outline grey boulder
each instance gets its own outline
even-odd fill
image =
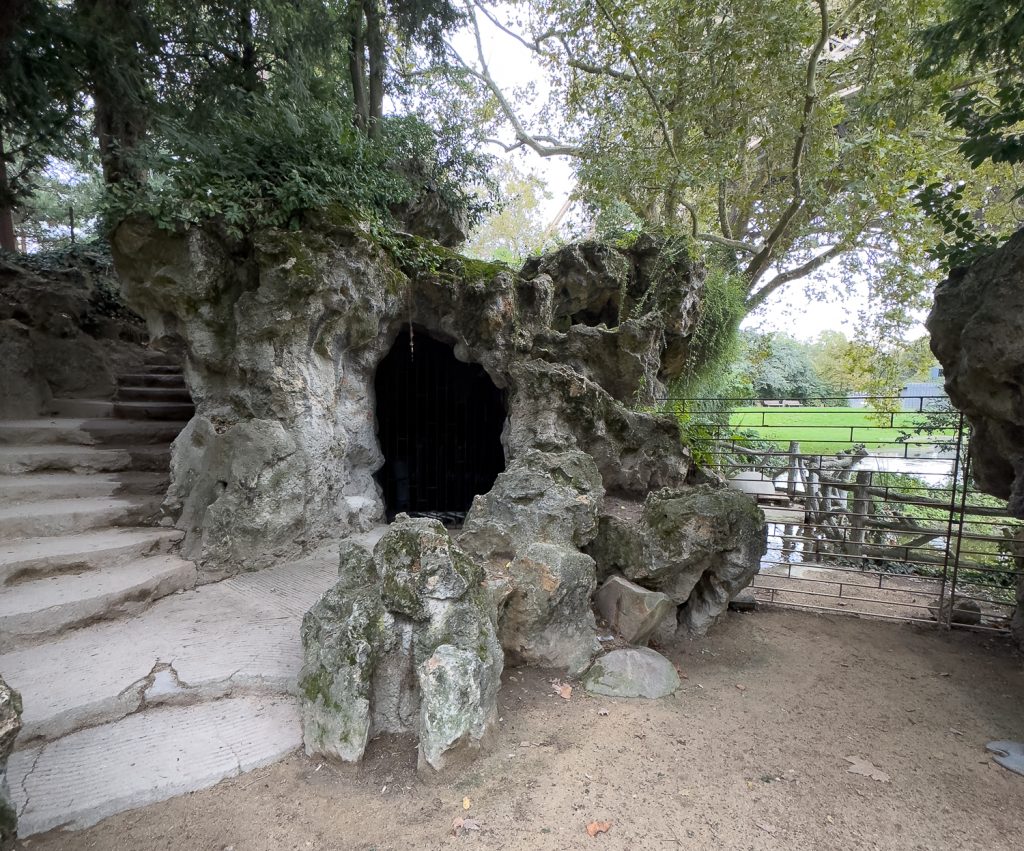
[[[729,600],[750,584],[766,550],[766,528],[763,514],[749,498],[731,489],[706,484],[684,489],[665,488],[649,494],[641,507],[636,504],[608,504],[601,517],[598,535],[587,551],[596,559],[599,577],[619,573],[640,586],[662,592],[678,606],[679,627],[692,636],[703,635],[728,607]]]
[[[631,644],[646,645],[664,620],[674,618],[676,606],[668,596],[660,592],[648,590],[620,576],[616,575],[609,578],[598,591],[595,600],[597,611],[624,640]]]
[[[673,664],[666,658],[650,648],[628,648],[613,651],[598,659],[584,676],[584,687],[591,693],[612,697],[657,699],[673,694],[680,686],[679,676]]]

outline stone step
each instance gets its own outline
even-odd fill
[[[142,402],[172,402],[192,404],[192,399],[187,389],[182,387],[119,386],[115,394],[115,402],[120,403],[133,401]]]
[[[26,420],[0,420],[0,446],[18,444],[26,445],[51,444],[95,445],[123,445],[168,444],[174,440],[188,421],[135,420],[129,419],[99,418],[88,419],[69,417],[65,418],[51,417]]]
[[[37,446],[9,445],[0,447],[0,475],[9,475],[53,471],[84,473],[99,472],[115,472],[127,470],[144,471],[165,471],[169,468],[170,450],[168,446],[137,446],[116,448],[48,445]]]
[[[190,419],[194,413],[194,407],[191,402],[131,401],[117,402],[106,400],[72,399],[53,399],[49,407],[57,415],[63,417],[76,417],[95,418],[114,417],[122,419],[135,419],[177,421]]]
[[[146,372],[142,373],[122,374],[117,376],[117,385],[152,387],[168,387],[185,388],[184,376],[180,373],[158,373]]]
[[[337,545],[302,560],[196,587],[194,591],[166,596],[135,617],[98,623],[60,635],[47,642],[0,654],[0,670],[8,683],[21,692],[24,705],[23,730],[15,746],[20,749],[59,738],[84,727],[105,724],[157,703],[192,702],[243,693],[295,694],[303,651],[298,636],[303,615],[337,579]],[[177,688],[154,684],[153,670],[172,665]]]
[[[95,497],[72,499],[57,499],[16,504],[0,508],[0,540],[67,535],[106,527],[150,525],[159,512],[163,498],[159,496],[139,497],[128,498],[114,497]]]
[[[144,371],[148,374],[155,374],[174,375],[183,373],[180,365],[162,362],[158,363],[147,363]]]
[[[41,577],[6,586],[0,598],[0,652],[8,652],[90,623],[134,614],[148,607],[151,602],[174,592],[193,587],[197,578],[194,564],[173,555],[159,555],[139,559],[125,564]]]
[[[56,742],[15,753],[8,764],[8,779],[19,816],[19,836],[25,837],[57,827],[80,830],[114,814],[215,785],[219,781],[280,760],[301,746],[301,728],[296,700],[242,696],[188,706],[152,708],[114,722],[78,732]]]
[[[15,585],[20,582],[37,578],[114,567],[149,555],[165,553],[182,538],[184,533],[174,529],[152,528],[115,528],[54,537],[39,537],[0,542],[0,587]]]
[[[166,493],[169,481],[167,473],[126,471],[121,472],[76,474],[72,473],[35,473],[0,476],[0,506],[62,498],[68,499],[111,496],[162,495]]]

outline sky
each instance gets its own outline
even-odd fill
[[[837,292],[827,301],[809,298],[805,286],[796,281],[774,294],[767,305],[744,321],[743,327],[769,332],[781,332],[802,340],[811,340],[824,330],[838,331],[852,338],[855,334],[860,314],[867,310],[869,289],[867,281],[855,285],[852,293]],[[538,107],[544,100],[548,89],[543,71],[535,54],[481,18],[481,38],[484,54],[491,74],[505,93],[532,85],[536,93],[535,103]],[[493,153],[500,157],[514,157],[520,170],[531,171],[544,180],[551,197],[544,203],[543,214],[548,223],[554,218],[572,192],[575,183],[569,159],[564,157],[543,158],[529,150],[508,154],[495,147]],[[470,30],[466,29],[452,36],[452,45],[468,62],[476,59],[476,46]],[[530,121],[537,110],[528,102],[521,98],[516,104],[520,118],[529,129],[541,132],[545,129]],[[827,264],[815,276],[815,280],[824,281],[837,272]],[[915,339],[926,332],[922,323],[908,330],[907,339]],[[510,126],[500,138],[510,144],[514,137]]]

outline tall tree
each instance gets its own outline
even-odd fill
[[[78,48],[66,7],[43,0],[12,0],[0,20],[0,248],[11,251],[16,249],[13,224],[13,212],[20,199],[31,193],[33,180],[50,157],[70,154],[81,142],[81,121],[85,105],[75,70]]]
[[[781,288],[836,263],[849,282],[867,273],[877,294],[891,292],[914,304],[934,275],[925,252],[933,235],[909,188],[914,176],[967,170],[936,109],[936,92],[947,80],[923,81],[915,77],[917,28],[937,19],[940,0],[524,0],[516,5],[521,26],[512,26],[480,0],[472,0],[476,26],[496,26],[535,54],[547,70],[554,105],[550,127],[533,131],[491,72],[479,36],[477,57],[454,57],[476,79],[513,137],[506,147],[531,149],[541,156],[570,156],[576,160],[580,195],[600,210],[624,201],[637,224],[682,230],[717,251],[717,258],[745,280],[745,311],[756,310]]]

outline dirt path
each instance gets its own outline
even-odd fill
[[[338,769],[300,756],[192,795],[111,818],[84,833],[39,836],[23,844],[26,850],[99,849],[106,851],[288,851],[292,849],[509,849],[837,849],[1019,849],[1024,847],[1024,778],[993,764],[983,749],[989,739],[1024,739],[1024,668],[1003,642],[963,633],[944,636],[909,625],[777,610],[730,616],[705,641],[682,644],[668,651],[687,678],[677,696],[657,703],[595,699],[576,688],[568,702],[555,695],[543,671],[506,671],[500,731],[491,750],[450,780],[427,783],[416,778],[413,743],[401,739],[377,742],[363,768]],[[848,772],[847,755],[867,759],[892,779],[886,783]],[[590,838],[584,826],[594,820],[612,820],[610,832]],[[480,829],[450,835],[456,817],[473,818]]]

